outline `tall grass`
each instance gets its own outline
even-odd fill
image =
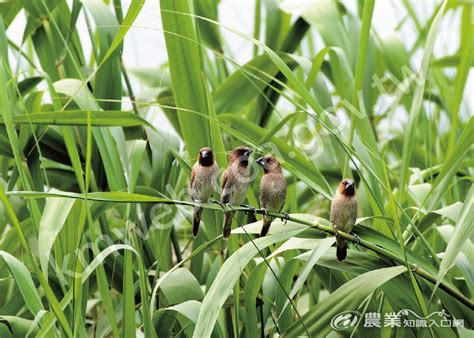
[[[357,1],[356,13],[345,2],[327,1],[254,1],[251,35],[230,26],[219,18],[219,1],[161,0],[154,15],[161,17],[162,30],[153,32],[165,38],[168,61],[157,70],[131,69],[123,60],[124,40],[134,25],[139,27],[144,1],[133,1],[125,8],[121,1],[38,1],[0,2],[0,203],[0,337],[113,336],[145,336],[242,337],[271,336],[468,337],[474,325],[473,230],[474,211],[473,164],[474,123],[471,94],[474,37],[473,4],[466,1],[432,2],[432,15],[420,15],[409,0],[398,4],[405,15],[392,34],[379,34],[373,25],[375,0]],[[224,205],[206,204],[199,236],[191,238],[192,208],[188,191],[190,169],[201,146],[212,146],[221,170],[225,169],[229,150],[243,143],[261,154],[271,153],[280,158],[289,187],[284,211],[290,214],[288,221],[276,219],[267,238],[258,238],[263,210],[258,210],[258,170],[247,194],[248,207],[235,206],[234,230],[228,242],[220,238]],[[356,179],[359,217],[354,234],[338,233],[351,242],[346,261],[337,262],[332,228],[328,220],[329,204],[338,182],[346,176]],[[251,58],[241,65],[235,60],[227,33],[251,47]],[[20,46],[12,42],[12,21],[19,15],[27,15]],[[455,54],[438,54],[441,35],[460,42]],[[436,323],[428,328],[407,326],[403,320],[435,317]],[[173,130],[167,130],[153,121],[154,108],[167,118]],[[405,314],[400,326],[385,325],[385,314]],[[375,313],[381,314],[380,327],[367,327],[365,317]],[[89,36],[78,34],[80,16],[86,19]],[[408,46],[402,33],[413,28],[416,41]],[[446,25],[457,15],[459,24],[446,33]],[[351,317],[341,325],[335,321],[342,312]],[[441,325],[441,319],[449,319],[458,325]]]

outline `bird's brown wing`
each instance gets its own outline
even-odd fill
[[[330,208],[330,223],[334,224],[333,208],[333,201],[331,201],[329,206]]]
[[[224,189],[227,182],[228,176],[228,171],[226,170],[223,175],[222,182],[222,189]]]
[[[226,186],[228,181],[229,173],[227,169],[224,173],[222,180],[222,185],[221,202],[224,203],[229,203],[229,199],[230,195]]]
[[[283,181],[284,188],[282,192],[282,199],[280,207],[280,211],[279,209],[280,212],[284,206],[286,201],[287,193],[288,187],[287,189],[287,184],[284,178],[283,179],[282,183]]]
[[[285,204],[286,200],[286,193],[287,193],[285,189],[285,191],[280,205],[279,212],[283,209],[283,208]]]
[[[193,166],[191,173],[190,186],[192,189],[194,181],[196,173],[195,175],[195,169]]]
[[[351,216],[352,225],[354,225],[357,219],[357,212],[358,204],[357,206],[357,201],[354,197],[353,202],[353,206]]]
[[[340,202],[337,198],[333,198],[333,199],[330,203],[330,221],[333,226],[340,226],[338,220],[341,217],[338,217],[337,209],[340,207]]]

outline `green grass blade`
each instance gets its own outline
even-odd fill
[[[33,332],[37,332],[37,328],[33,327],[33,321],[31,320],[24,319],[20,317],[10,316],[0,316],[0,335],[3,337],[26,337],[31,328]]]
[[[263,92],[263,90],[275,77],[278,72],[278,69],[267,55],[259,55],[240,67],[233,73],[214,91],[213,96],[215,107],[217,114],[226,113],[238,113],[258,96],[259,92]],[[285,54],[281,54],[282,59],[286,62],[291,62],[291,58]]]
[[[438,285],[450,268],[454,260],[462,248],[465,242],[470,238],[472,233],[474,230],[474,186],[471,186],[467,195],[459,218],[454,229],[454,233],[450,239],[443,258],[440,265],[437,278],[437,285]]]
[[[354,83],[351,102],[355,109],[360,109],[359,94],[363,89],[364,76],[366,73],[367,58],[369,43],[371,23],[375,2],[374,0],[364,1],[364,6],[362,18],[362,25],[359,37],[359,41],[356,65],[354,79]],[[357,122],[356,116],[352,115],[348,145],[352,146],[353,135],[355,130],[355,126]],[[343,176],[347,178],[347,168],[349,159],[347,158],[343,172]]]
[[[16,229],[23,247],[27,252],[29,257],[32,262],[32,267],[35,274],[44,290],[45,295],[56,317],[61,324],[65,332],[69,336],[73,335],[69,324],[64,313],[60,309],[59,303],[48,282],[44,277],[36,263],[32,254],[29,246],[24,236],[22,231],[21,226],[8,198],[6,195],[2,186],[0,186],[0,199],[3,203],[5,210],[7,216],[15,229]]]
[[[317,306],[312,308],[303,318],[310,333],[316,335],[323,335],[328,333],[331,329],[329,323],[335,315],[341,312],[355,310],[365,298],[375,290],[391,279],[406,271],[406,267],[397,266],[397,267],[384,268],[368,272],[353,279],[342,286],[335,291],[324,300],[320,302]],[[286,331],[284,335],[291,336],[296,336],[305,334],[301,325],[298,321]]]
[[[210,336],[218,317],[220,310],[226,299],[231,292],[241,273],[240,271],[251,261],[258,252],[271,245],[287,239],[298,234],[303,230],[299,229],[258,239],[252,242],[246,244],[226,260],[209,290],[203,300],[193,337],[205,338]],[[236,269],[235,266],[240,266],[240,269]]]
[[[427,203],[427,210],[434,210],[438,205],[441,199],[445,194],[449,186],[466,157],[472,149],[474,130],[474,117],[471,117],[467,123],[455,146],[443,164],[427,196],[429,200]]]
[[[41,124],[54,125],[77,126],[87,126],[87,114],[90,112],[92,120],[91,121],[92,126],[99,126],[106,127],[117,126],[126,127],[144,125],[148,125],[147,122],[138,116],[131,112],[123,111],[97,111],[75,110],[70,110],[66,111],[52,111],[27,114],[22,114],[13,116],[13,124]],[[0,118],[0,124],[5,124],[3,118]]]
[[[292,298],[300,291],[313,268],[316,263],[321,256],[335,243],[335,237],[331,237],[323,240],[313,249],[310,256],[299,275],[292,288],[289,294],[289,297]],[[281,314],[289,304],[289,300],[287,300],[281,310]]]
[[[75,201],[71,199],[52,198],[48,198],[41,218],[39,229],[38,242],[39,258],[43,273],[47,278],[48,272],[48,267],[51,251],[53,244],[62,228]]]
[[[107,177],[107,180],[111,190],[122,190],[126,185],[122,163],[120,156],[118,144],[125,142],[122,131],[116,131],[114,136],[109,129],[93,129],[93,134],[101,155]],[[97,111],[101,109],[88,89],[83,87],[81,81],[74,79],[64,79],[54,83],[55,90],[59,93],[71,96],[80,108],[87,111]]]
[[[465,87],[469,72],[469,70],[472,66],[474,51],[473,52],[474,38],[474,21],[472,4],[463,3],[462,7],[461,36],[462,41],[460,43],[460,58],[454,88],[454,96],[451,109],[452,113],[451,120],[451,126],[449,134],[448,147],[448,152],[453,149],[458,126],[459,112],[462,99],[465,91]]]
[[[100,62],[99,69],[102,64],[108,60],[108,59],[121,44],[130,28],[140,12],[146,0],[132,0],[129,7],[126,15],[120,25],[114,36],[114,37],[107,50]]]
[[[164,0],[160,2],[163,26],[169,62],[169,66],[175,103],[177,108],[190,109],[208,115],[208,105],[206,99],[206,87],[202,77],[203,72],[201,52],[199,48],[194,19],[190,16],[191,10],[187,1]],[[178,117],[183,138],[187,146],[187,151],[190,157],[195,157],[200,148],[211,144],[208,122],[204,118],[190,114],[182,110],[177,110]]]
[[[35,316],[39,311],[44,310],[43,304],[41,303],[41,299],[35,286],[28,270],[22,262],[8,253],[4,251],[0,251],[0,257],[4,260],[7,265],[10,272],[14,278],[17,286],[19,289],[27,306],[31,313]]]
[[[413,96],[413,100],[409,112],[409,120],[405,136],[402,155],[402,163],[400,168],[399,191],[399,201],[403,201],[405,197],[406,187],[408,176],[408,172],[411,162],[415,137],[418,126],[418,119],[422,108],[423,96],[425,86],[431,57],[434,45],[447,2],[448,1],[444,1],[438,12],[430,28],[424,50],[421,64],[421,68],[418,75],[422,79],[421,83],[417,83]]]

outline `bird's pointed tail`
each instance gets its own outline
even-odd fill
[[[270,228],[270,226],[274,218],[270,216],[264,216],[262,229],[261,230],[260,237],[262,237],[266,236]]]
[[[223,234],[223,238],[226,239],[230,236],[231,228],[232,226],[233,212],[225,212],[224,215]]]
[[[194,237],[196,237],[198,233],[199,229],[200,221],[203,208],[199,207],[195,207],[194,209],[193,218],[193,233]]]
[[[347,254],[347,242],[345,239],[337,238],[336,237],[337,254],[337,258],[339,261],[343,261],[346,258]]]

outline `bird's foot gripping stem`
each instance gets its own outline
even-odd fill
[[[333,223],[332,222],[332,226],[335,231],[334,237],[335,236],[336,238],[341,236],[338,234],[338,230],[337,226]]]
[[[248,215],[251,213],[255,215],[256,213],[256,208],[250,205],[246,204],[242,204],[239,206],[246,208],[250,209],[251,210],[247,210],[246,209],[245,214]]]
[[[226,203],[224,203],[218,200],[212,199],[208,201],[210,202],[209,203],[215,204],[219,205],[222,209],[226,210],[226,207],[229,205]]]
[[[283,212],[283,217],[281,219],[283,222],[285,226],[287,223],[290,219],[290,218],[289,214],[285,212],[284,214]]]
[[[354,237],[355,239],[354,245],[355,243],[355,245],[359,245],[360,243],[360,237],[355,233],[351,233]]]

